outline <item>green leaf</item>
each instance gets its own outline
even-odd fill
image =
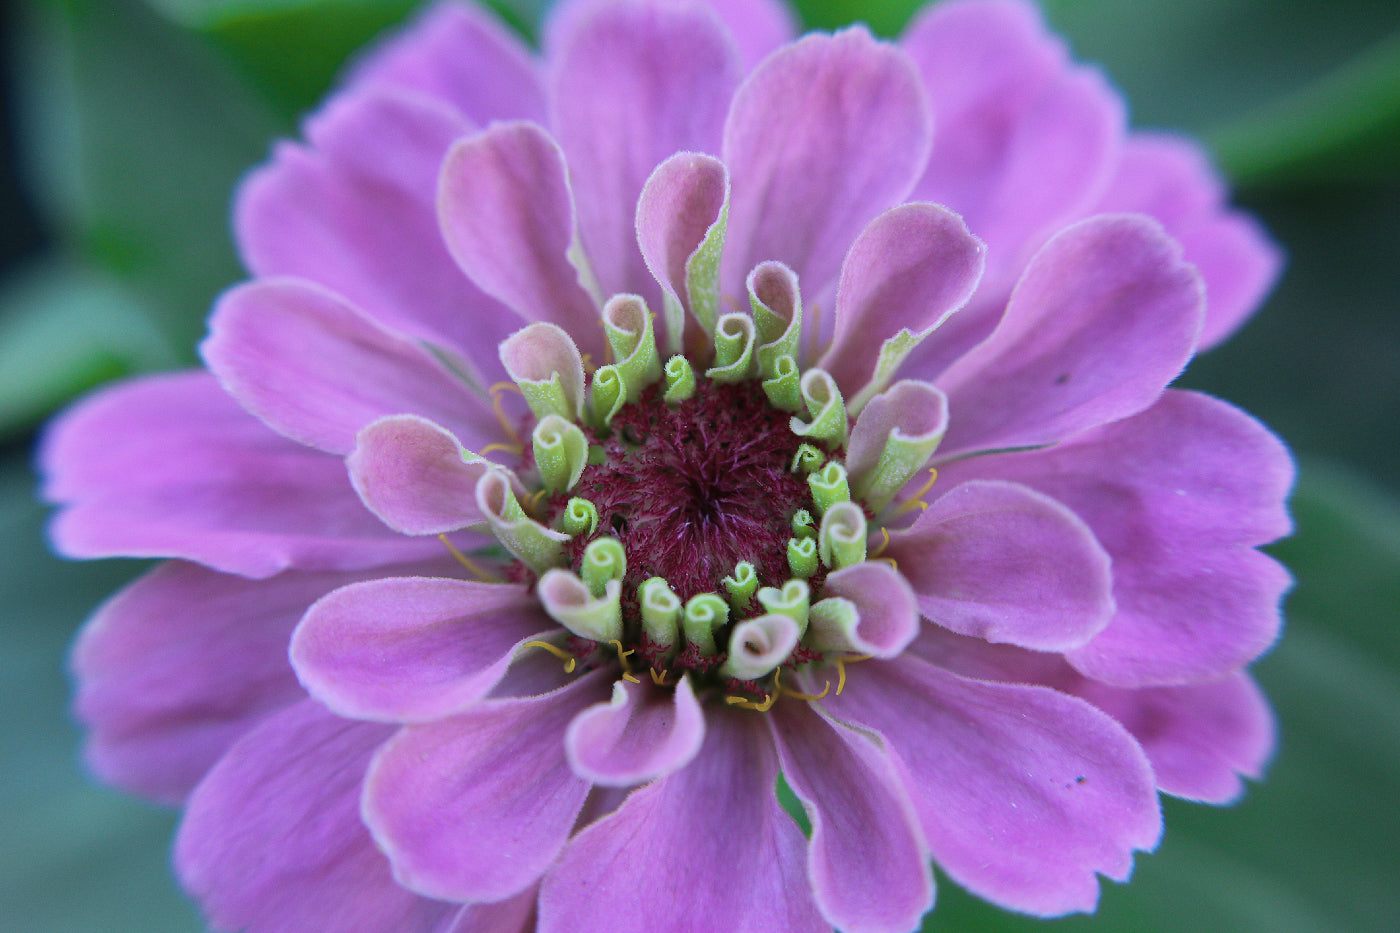
[[[71,0],[47,7],[26,38],[32,149],[29,160],[48,215],[59,229],[71,232],[72,245],[131,288],[184,358],[190,360],[213,297],[244,275],[234,254],[229,229],[229,198],[239,177],[264,156],[277,127],[268,109],[203,41],[157,16],[138,0]]]
[[[117,283],[97,272],[59,265],[32,269],[20,277],[7,281],[0,295],[0,305],[11,310],[0,321],[0,439],[33,426],[55,408],[81,392],[108,379],[150,369],[174,367],[178,355],[151,321],[148,311]]]

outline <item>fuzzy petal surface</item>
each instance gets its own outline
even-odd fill
[[[1127,139],[1114,176],[1095,208],[1099,211],[1137,211],[1155,216],[1182,243],[1185,259],[1197,266],[1205,283],[1207,302],[1200,349],[1213,347],[1235,332],[1256,309],[1279,276],[1283,256],[1251,216],[1225,208],[1223,185],[1199,145],[1185,139],[1159,134],[1137,133]]]
[[[1110,560],[1083,522],[1061,504],[1026,487],[1004,482],[980,481],[959,485],[934,502],[908,531],[893,533],[886,554],[894,559],[901,574],[913,587],[921,613],[934,623],[958,633],[1045,651],[1061,651],[1084,645],[1107,625],[1112,614]]]
[[[778,771],[771,740],[752,713],[717,710],[707,717],[704,747],[688,767],[633,791],[616,811],[590,825],[571,840],[543,881],[538,933],[654,933],[659,923],[674,933],[773,933],[831,933],[831,926],[818,912],[804,868],[805,839],[771,793]],[[632,908],[637,891],[665,906],[648,910]]]
[[[1162,828],[1151,768],[1142,750],[1122,726],[1087,703],[1044,687],[971,681],[907,656],[893,661],[852,665],[844,694],[821,701],[834,716],[877,731],[901,763],[905,782],[934,859],[954,880],[980,896],[1008,908],[1045,916],[1092,910],[1098,899],[1097,872],[1124,881],[1132,869],[1132,850],[1155,848]]]
[[[473,123],[483,127],[493,120],[521,119],[540,120],[545,116],[544,90],[539,75],[540,67],[525,44],[484,5],[438,0],[404,28],[356,64],[350,76],[352,86],[388,85],[408,89],[448,104]]]
[[[1123,104],[1096,72],[1070,65],[1062,42],[1047,33],[1034,5],[1013,0],[960,0],[933,5],[907,28],[900,45],[918,65],[937,117],[936,143],[914,197],[946,204],[961,214],[990,248],[991,273],[998,278],[1027,258],[1027,252],[1056,227],[1086,209],[1108,179],[1123,131]]]
[[[355,449],[346,460],[352,484],[367,508],[394,530],[410,535],[441,534],[486,521],[475,503],[475,486],[491,464],[467,453],[451,433],[428,420],[412,415],[394,415],[379,419],[358,432]]]
[[[705,728],[703,711],[687,678],[683,678],[668,695],[645,682],[635,684],[622,680],[614,681],[612,699],[587,708],[574,719],[565,736],[566,753],[575,772],[590,783],[608,786],[630,786],[665,776],[688,764],[702,747]]]
[[[836,297],[835,339],[818,364],[829,371],[847,394],[854,394],[874,375],[882,342],[903,330],[922,337],[967,302],[981,277],[985,247],[954,212],[935,204],[916,202],[892,208],[874,219],[855,240],[845,258]]]
[[[1198,273],[1181,259],[1180,250],[1157,223],[1141,215],[1101,215],[1066,228],[1037,253],[1018,283],[1001,321],[992,335],[949,369],[936,383],[948,394],[952,418],[939,455],[950,459],[960,453],[1046,445],[1147,408],[1184,367],[1193,352],[1202,320],[1203,294]]]
[[[360,428],[387,414],[419,414],[447,427],[472,447],[484,446],[500,432],[486,400],[446,370],[418,343],[381,327],[344,299],[304,279],[268,278],[237,286],[221,298],[210,321],[210,334],[199,347],[208,367],[247,409],[290,439],[333,453],[350,453]]]
[[[462,901],[497,901],[521,892],[542,876],[564,845],[588,794],[588,783],[576,776],[565,757],[563,736],[572,718],[607,688],[599,673],[579,678],[565,688],[543,696],[488,702],[451,718],[405,727],[377,754],[365,783],[363,815],[377,842],[393,863],[396,877],[405,887],[429,896]]]
[[[635,207],[643,186],[658,164],[677,151],[718,153],[728,105],[741,76],[737,55],[717,17],[702,5],[607,3],[583,14],[552,55],[552,127],[568,161],[577,207],[580,236],[603,294],[636,293],[657,306],[659,295],[636,244]]]
[[[916,928],[922,915],[934,905],[933,880],[918,820],[893,764],[868,736],[826,719],[805,703],[782,703],[768,716],[784,776],[812,818],[808,871],[819,908],[835,926],[850,933],[901,933]]]
[[[229,573],[263,578],[293,567],[310,570],[349,570],[434,556],[440,545],[412,541],[390,531],[357,502],[339,458],[289,442],[238,406],[207,373],[193,372],[148,377],[105,389],[69,410],[46,434],[39,456],[47,477],[44,494],[63,506],[49,530],[57,549],[73,557],[180,557]]]
[[[393,733],[389,727],[339,719],[307,699],[274,716],[238,742],[201,783],[191,797],[176,841],[174,861],[183,884],[202,904],[213,926],[225,929],[249,929],[264,933],[299,933],[306,930],[353,930],[357,933],[401,933],[406,930],[435,932],[447,928],[459,907],[422,898],[396,883],[387,862],[360,821],[358,805],[364,771],[374,750]]]
[[[577,338],[585,352],[596,352],[602,347],[598,305],[581,283],[580,272],[569,256],[576,243],[575,206],[562,150],[544,129],[532,122],[499,123],[452,146],[442,166],[437,197],[438,218],[447,247],[459,266],[483,291],[501,301],[524,322],[542,321],[558,324]]]
[[[933,129],[927,98],[912,62],[895,48],[875,41],[863,27],[854,27],[831,36],[808,35],[765,60],[737,90],[724,131],[723,158],[733,177],[733,196],[724,268],[725,294],[742,295],[744,278],[756,263],[779,260],[797,272],[807,296],[817,298],[835,281],[845,251],[865,224],[906,197],[926,160]]]
[[[236,236],[245,265],[257,276],[301,276],[334,291],[390,329],[449,349],[487,372],[493,372],[489,335],[499,340],[518,320],[467,280],[448,253],[437,224],[434,202],[441,161],[453,141],[473,128],[444,104],[403,92],[376,88],[335,98],[305,125],[308,144],[279,143],[270,162],[254,171],[240,186],[234,212]]]
[[[1198,393],[1170,390],[1149,410],[1048,450],[980,458],[949,465],[944,477],[954,482],[970,476],[1016,481],[1057,499],[1087,523],[1112,559],[1116,613],[1108,628],[1069,657],[1080,670],[1097,679],[1127,687],[1217,679],[1256,658],[1277,636],[1281,622],[1280,601],[1291,580],[1284,568],[1254,548],[1287,534],[1292,527],[1284,504],[1294,476],[1292,460],[1280,441],[1258,422],[1228,404]]]
[[[305,689],[339,715],[360,719],[395,722],[430,721],[460,712],[487,694],[501,677],[519,645],[557,628],[523,587],[446,578],[390,577],[343,587],[319,600],[306,614],[291,641],[290,658]]]
[[[219,573],[182,561],[170,561],[143,576],[103,604],[86,623],[72,651],[70,666],[78,685],[73,714],[89,728],[86,760],[104,780],[162,802],[179,804],[230,745],[268,715],[305,697],[286,659],[286,645],[302,612],[321,595],[356,578],[352,575],[287,572],[263,581]]]

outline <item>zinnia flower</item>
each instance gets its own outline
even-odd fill
[[[1192,143],[1125,131],[1122,104],[1095,71],[1072,64],[1029,7],[1004,0],[954,0],[927,10],[894,45],[859,28],[793,40],[788,13],[769,2],[583,0],[554,13],[538,60],[480,8],[443,2],[357,63],[339,92],[241,186],[234,221],[251,279],[219,300],[202,353],[209,370],[146,378],[100,392],[61,418],[43,448],[57,546],[69,555],[169,558],[97,611],[74,649],[78,716],[89,726],[91,766],[113,783],[185,807],[175,866],[216,927],[260,931],[909,931],[933,904],[932,861],[974,894],[1040,916],[1094,909],[1100,874],[1121,881],[1162,832],[1157,792],[1223,803],[1259,772],[1273,744],[1270,710],[1243,668],[1275,639],[1287,573],[1255,548],[1286,533],[1290,458],[1269,431],[1222,401],[1167,387],[1195,353],[1233,332],[1272,282],[1277,256],[1251,221],[1223,205],[1220,185]],[[780,774],[811,820],[806,834],[779,802]]]

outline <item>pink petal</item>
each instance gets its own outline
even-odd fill
[[[1151,762],[1159,789],[1175,796],[1221,804],[1236,801],[1244,791],[1240,776],[1259,778],[1275,746],[1275,725],[1269,705],[1253,681],[1245,674],[1238,673],[1218,682],[1174,687],[1120,689],[1082,678],[1072,692],[1091,702],[1123,724],[1141,744]]]
[[[385,84],[411,89],[450,105],[467,118],[481,127],[494,120],[515,119],[541,120],[544,115],[544,92],[538,76],[538,67],[530,50],[483,5],[439,1],[425,10],[414,22],[380,45],[351,71],[351,87]]]
[[[861,26],[831,36],[809,35],[766,59],[737,91],[725,129],[723,155],[734,182],[725,264],[725,292],[739,297],[747,272],[760,261],[779,260],[797,273],[808,298],[820,298],[834,280],[846,250],[863,227],[884,210],[904,200],[927,159],[932,130],[928,101],[911,61],[896,49],[876,40]]]
[[[1179,247],[1150,219],[1134,215],[1102,215],[1065,228],[1036,255],[1018,284],[997,331],[943,374],[937,383],[948,395],[952,419],[939,456],[951,459],[959,453],[1043,445],[1139,411],[1154,402],[1191,356],[1200,327],[1202,304],[1201,282],[1194,269],[1181,260]]]
[[[705,745],[690,766],[632,792],[619,809],[589,826],[572,839],[545,878],[540,895],[539,933],[652,933],[677,918],[687,918],[695,930],[722,930],[728,933],[830,933],[831,927],[817,911],[803,867],[805,842],[800,831],[779,806],[772,790],[777,775],[776,760],[760,722],[750,713],[733,713],[720,709],[707,714]],[[664,894],[663,913],[646,909],[599,910],[599,905],[632,904],[640,891]]]
[[[272,717],[238,742],[196,789],[189,802],[175,846],[175,865],[185,887],[201,902],[212,925],[222,929],[284,930],[354,930],[358,933],[396,933],[445,927],[458,908],[419,897],[395,883],[387,862],[360,821],[358,806],[362,779],[371,754],[393,731],[387,727],[338,719],[308,699]]]
[[[699,751],[704,739],[704,716],[687,677],[682,679],[672,691],[661,691],[646,683],[632,684],[622,680],[614,682],[612,700],[589,707],[575,718],[565,735],[565,748],[575,773],[591,783],[618,787],[639,784],[671,773],[688,764]]]
[[[848,394],[854,394],[873,377],[882,343],[904,328],[917,337],[929,333],[969,299],[981,276],[985,249],[981,241],[971,234],[959,216],[936,204],[912,203],[893,208],[874,219],[861,233],[846,255],[837,292],[834,341],[818,363],[829,371]]]
[[[425,722],[462,711],[486,695],[500,679],[522,643],[558,629],[524,587],[441,578],[391,577],[344,587],[322,598],[306,613],[291,642],[291,662],[305,689],[337,714],[358,719],[397,722]]]
[[[904,577],[886,563],[865,561],[829,574],[823,586],[823,596],[845,598],[855,605],[859,618],[852,643],[848,647],[858,653],[882,657],[897,657],[915,636],[919,627],[917,597]]]
[[[257,582],[174,560],[157,567],[103,604],[86,623],[72,651],[71,668],[78,685],[73,712],[89,729],[86,759],[103,780],[166,803],[179,803],[235,740],[270,714],[304,697],[286,659],[286,647],[296,622],[312,601],[355,577],[342,574],[286,573]]]
[[[538,891],[536,887],[532,886],[517,895],[497,903],[473,904],[462,907],[451,925],[442,933],[533,933],[535,926],[535,914]]]
[[[908,531],[893,533],[887,553],[914,589],[921,613],[932,622],[958,633],[1045,651],[1063,651],[1086,643],[1106,625],[1113,612],[1109,559],[1088,528],[1072,512],[1048,497],[1008,482],[976,481],[957,486],[933,503]]]
[[[934,886],[918,821],[893,764],[867,736],[823,718],[802,702],[781,703],[769,717],[783,773],[809,815],[812,824],[808,870],[819,907],[826,918],[848,933],[903,933],[918,926],[921,916],[933,906]]]
[[[1151,769],[1141,749],[1120,725],[1085,702],[1044,687],[971,681],[906,656],[895,661],[852,665],[843,695],[821,701],[832,714],[878,732],[901,764],[906,785],[935,860],[955,881],[982,897],[1008,908],[1046,916],[1093,909],[1098,898],[1097,872],[1122,881],[1132,870],[1132,850],[1154,848],[1162,828]]]
[[[576,238],[574,204],[562,151],[546,131],[531,122],[500,123],[475,136],[460,141],[450,150],[442,167],[437,200],[439,221],[448,249],[462,270],[486,293],[498,299],[525,322],[542,321],[559,324],[577,340],[584,351],[601,355],[602,339],[598,305],[581,284],[580,273],[568,256]]]
[[[726,111],[740,77],[738,59],[718,19],[701,5],[608,3],[580,15],[552,53],[552,125],[569,164],[577,206],[579,231],[603,294],[637,293],[656,305],[658,295],[636,244],[635,208],[645,182],[659,163],[677,151],[718,152]]]
[[[465,451],[451,433],[427,420],[413,415],[383,417],[359,431],[355,449],[346,460],[352,483],[366,507],[391,528],[409,535],[438,534],[454,531],[485,520],[475,503],[475,485],[490,465]]]
[[[1096,679],[1127,686],[1179,683],[1219,677],[1253,660],[1276,639],[1281,621],[1279,603],[1291,580],[1274,560],[1252,549],[1287,534],[1291,527],[1284,504],[1293,479],[1293,465],[1286,449],[1265,427],[1226,403],[1195,393],[1168,391],[1156,405],[1144,412],[1049,450],[984,458],[949,465],[944,478],[991,477],[1023,483],[1063,502],[1087,523],[1111,557],[1117,611],[1111,624],[1088,644],[1069,655],[1075,666]]]
[[[378,326],[346,301],[308,281],[288,278],[256,280],[228,291],[219,301],[210,322],[210,334],[199,348],[208,366],[246,408],[281,433],[297,441],[335,453],[353,451],[357,432],[383,415],[407,413],[421,415],[447,426],[475,448],[500,434],[488,402],[447,371],[419,344]]]
[[[149,377],[108,388],[80,402],[50,428],[39,455],[48,479],[44,495],[64,506],[49,529],[56,548],[73,557],[183,557],[229,573],[265,578],[290,567],[312,570],[350,570],[437,555],[440,545],[407,539],[390,531],[361,505],[348,484],[341,459],[290,442],[241,409],[206,372],[193,372]]]
[[[453,718],[404,728],[376,754],[365,785],[363,816],[381,849],[389,856],[400,884],[429,896],[461,901],[497,901],[521,892],[541,876],[564,845],[587,796],[588,784],[575,775],[564,756],[563,737],[570,720],[605,687],[601,673],[579,678],[565,689],[539,697],[488,702]]]
[[[1116,174],[1097,206],[1098,211],[1135,211],[1153,215],[1182,243],[1185,259],[1197,266],[1205,283],[1207,303],[1200,345],[1204,350],[1226,339],[1252,314],[1277,279],[1283,261],[1279,250],[1251,217],[1225,208],[1223,185],[1200,148],[1189,140],[1162,135],[1136,134],[1128,138]]]
[[[688,288],[688,264],[706,238],[723,219],[729,196],[729,177],[725,166],[717,159],[697,153],[677,153],[659,165],[645,184],[638,199],[636,217],[637,240],[646,265],[661,288],[665,302],[673,302],[686,312],[681,329],[696,329],[695,306]],[[670,347],[675,350],[682,346],[682,333],[672,333]]]
[[[307,124],[308,147],[285,142],[276,149],[271,162],[252,173],[240,188],[233,221],[245,265],[257,276],[293,275],[307,278],[335,292],[388,328],[450,349],[491,373],[496,369],[490,342],[502,338],[515,318],[474,287],[449,256],[439,231],[434,202],[440,163],[452,142],[471,127],[446,107],[414,96],[378,90],[336,97]]]
[[[989,245],[989,271],[998,279],[1017,267],[1044,236],[1087,208],[1107,180],[1123,132],[1124,112],[1118,97],[1096,72],[1070,66],[1061,41],[1047,33],[1032,4],[995,2],[947,2],[932,7],[909,27],[900,43],[919,67],[937,119],[936,144],[914,196],[949,205]]]

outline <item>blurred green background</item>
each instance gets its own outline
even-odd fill
[[[1198,361],[1182,381],[1244,405],[1284,435],[1299,457],[1295,537],[1273,548],[1297,576],[1284,641],[1255,668],[1278,711],[1282,741],[1268,778],[1228,810],[1167,801],[1167,835],[1158,853],[1140,857],[1132,884],[1106,886],[1098,915],[1045,922],[1002,914],[943,883],[927,931],[1270,931],[1400,931],[1400,503],[1400,99],[1400,5],[1391,0],[1050,0],[1045,11],[1080,59],[1099,63],[1128,96],[1135,126],[1180,129],[1204,138],[1235,187],[1237,202],[1258,214],[1290,256],[1285,276],[1263,312],[1230,343]],[[54,409],[83,389],[119,375],[188,364],[212,297],[240,277],[228,230],[228,202],[235,181],[322,96],[346,55],[415,5],[404,0],[30,0],[2,5],[4,115],[0,241],[0,683],[5,702],[0,750],[0,927],[20,933],[193,933],[203,926],[170,877],[167,861],[174,816],[95,785],[78,764],[79,731],[68,720],[64,651],[76,627],[98,601],[142,568],[134,562],[68,565],[46,554],[30,459],[35,429]],[[808,0],[797,5],[814,28],[862,19],[894,35],[917,4],[906,0]],[[538,22],[540,0],[499,0],[497,6],[527,36]]]

